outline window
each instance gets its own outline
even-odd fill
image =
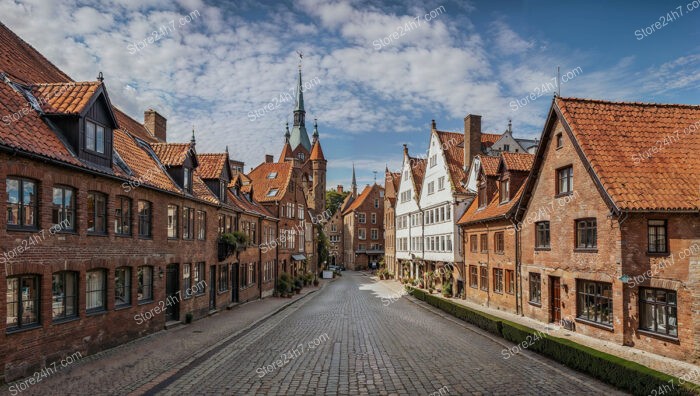
[[[488,252],[488,241],[487,234],[481,234],[480,237],[481,253],[485,253]]]
[[[6,278],[7,288],[7,330],[19,329],[40,324],[40,275],[23,275],[10,277]]]
[[[675,291],[659,289],[640,288],[640,329],[674,337],[678,337],[677,318],[677,295]]]
[[[182,277],[183,275],[182,281],[184,298],[190,298],[191,296],[191,264],[187,263],[183,264]]]
[[[267,179],[275,179],[277,176],[277,172],[271,172],[267,175]]]
[[[612,289],[612,284],[608,283],[596,282],[584,280],[577,280],[577,317],[589,321],[612,327],[613,310]]]
[[[205,272],[205,263],[201,262],[195,264],[194,269],[194,278],[193,280],[196,287],[195,295],[201,295],[205,293],[206,285],[204,280]]]
[[[556,148],[558,149],[562,147],[563,147],[563,137],[562,133],[558,133],[556,136]]]
[[[529,302],[537,305],[541,305],[541,275],[538,273],[529,273]]]
[[[577,243],[576,247],[579,249],[595,249],[597,246],[597,236],[596,219],[585,219],[581,220],[576,220],[576,227]]]
[[[298,217],[299,219],[303,219],[305,218],[304,213],[304,206],[302,205],[298,205]]]
[[[59,226],[61,230],[67,231],[71,231],[75,230],[75,212],[74,189],[67,187],[53,187],[52,214],[52,224]]]
[[[140,237],[151,237],[151,206],[150,202],[146,201],[138,201],[138,219],[139,223],[138,226],[138,232]]]
[[[504,144],[503,147],[503,151],[509,151],[510,149],[510,148],[509,144]]]
[[[371,229],[371,239],[373,240],[377,240],[379,239],[378,230],[379,229]]]
[[[503,269],[498,268],[494,268],[496,269],[493,269],[493,288],[494,292],[502,294],[503,292]]]
[[[106,196],[103,194],[95,192],[90,192],[87,197],[88,223],[87,231],[91,233],[100,234],[106,234]]]
[[[500,197],[500,203],[505,203],[509,201],[510,199],[509,180],[502,180],[500,183],[500,189],[499,193]]]
[[[272,197],[276,196],[279,190],[277,188],[273,188],[269,190],[267,194],[267,197]]]
[[[505,270],[505,281],[506,293],[510,294],[514,294],[515,288],[515,275],[514,270]]]
[[[437,154],[432,154],[434,155],[430,156],[429,163],[429,165],[431,168],[437,165]]]
[[[362,228],[359,228],[358,231],[358,238],[361,240],[365,240],[366,238],[366,229]]]
[[[487,199],[487,190],[485,185],[478,188],[478,202],[479,208],[483,208],[487,206],[488,202]]]
[[[153,267],[149,266],[142,266],[138,268],[138,301],[141,302],[149,301],[153,299]]]
[[[103,126],[98,125],[93,122],[85,120],[85,146],[88,150],[100,153],[105,153],[104,141],[105,135],[105,130]]]
[[[377,224],[377,214],[375,213],[371,213],[371,224]]]
[[[499,254],[503,254],[504,252],[504,233],[502,232],[496,232],[494,235],[494,245],[495,253]]]
[[[131,200],[126,197],[117,197],[116,205],[115,209],[114,228],[114,233],[118,235],[131,235]]]
[[[118,307],[123,306],[127,306],[131,304],[131,268],[127,267],[120,267],[115,270],[115,306]]]
[[[550,249],[550,221],[544,221],[535,223],[536,231],[536,240],[535,247],[539,249]]]
[[[228,264],[224,264],[219,266],[219,276],[218,280],[219,292],[223,292],[228,290],[228,278],[229,280],[228,273]]]
[[[8,178],[6,186],[7,200],[7,224],[8,228],[37,228],[37,186],[35,182],[26,179],[14,178]]]
[[[379,208],[379,200],[380,199],[376,198],[374,200],[374,208]],[[380,195],[383,195],[383,193],[384,192],[380,191]]]
[[[572,193],[573,189],[573,166],[568,166],[568,167],[557,170],[557,195],[566,194]]]
[[[178,238],[178,207],[175,205],[168,205],[168,213],[167,234],[168,238]]]
[[[331,232],[337,232],[337,225],[334,223],[332,223],[331,226]]]
[[[668,251],[667,244],[667,224],[665,220],[648,220],[648,253],[665,253]]]
[[[366,222],[366,214],[361,212],[359,213],[358,214],[358,223],[363,224],[367,223]]]
[[[295,217],[294,214],[294,204],[292,203],[287,203],[287,211],[288,217],[293,219]]]
[[[191,180],[190,169],[185,167],[184,169],[183,167],[183,187],[185,191],[190,192]]]
[[[435,189],[435,185],[434,181],[432,181],[428,183],[428,195],[430,195],[434,193]]]
[[[442,176],[438,178],[438,190],[444,190],[445,186],[445,178],[446,177]]]
[[[206,212],[199,210],[197,212],[197,238],[200,240],[205,240],[206,238]]]
[[[86,308],[87,312],[94,312],[106,310],[106,288],[107,272],[103,269],[99,269],[86,272]]]
[[[478,235],[470,235],[470,251],[474,253],[478,252],[477,236]]]
[[[186,207],[183,207],[183,239],[194,239],[194,209]]]
[[[488,268],[484,266],[480,267],[480,286],[481,290],[486,291],[488,291]]]
[[[248,280],[249,284],[254,284],[256,281],[255,267],[255,263],[249,263],[248,266]]]
[[[469,279],[470,287],[474,288],[478,288],[478,278],[477,267],[472,265],[470,265],[469,270],[470,270],[469,275]]]
[[[78,273],[70,271],[56,272],[52,277],[52,314],[53,320],[60,320],[78,316],[78,300],[77,296],[78,290]]]

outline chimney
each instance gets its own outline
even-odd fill
[[[434,119],[433,119],[431,123],[431,130],[434,131],[436,130],[436,123]]]
[[[153,109],[149,109],[144,112],[144,124],[147,130],[161,142],[167,142],[166,135],[166,125],[167,121],[166,118],[161,115]]]
[[[337,192],[342,194],[343,192],[343,185],[337,185]]]
[[[464,163],[463,165],[465,170],[468,170],[474,157],[481,152],[481,115],[468,114],[464,119]]]
[[[266,154],[265,157],[265,163],[270,163],[274,162],[274,158],[273,155]]]

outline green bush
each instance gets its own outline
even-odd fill
[[[627,360],[581,345],[569,340],[550,336],[525,326],[508,321],[467,307],[439,297],[428,294],[424,291],[406,285],[409,294],[456,317],[516,344],[510,351],[521,350],[524,345],[527,349],[544,355],[573,369],[587,374],[609,384],[637,395],[700,395],[700,388],[685,382],[682,386],[679,379]]]
[[[290,275],[286,273],[281,273],[283,274],[280,274],[278,282],[277,287],[278,292],[282,295],[286,294],[290,292],[291,292],[291,285],[292,287],[291,279]]]

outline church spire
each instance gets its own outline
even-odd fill
[[[303,94],[303,89],[301,71],[301,60],[303,56],[302,52],[297,52],[299,56],[299,64],[297,90],[296,105],[294,111],[294,120],[289,141],[292,150],[296,152],[297,148],[301,145],[305,150],[308,155],[312,149],[312,145],[305,126],[305,114]]]
[[[313,132],[312,137],[314,141],[318,140],[319,137],[317,120],[318,119],[314,118],[314,128]]]
[[[301,59],[303,58],[303,54],[300,52],[298,52],[300,58],[299,63],[297,91],[296,104],[294,112],[294,126],[305,126],[305,113],[304,104],[302,83],[301,64]]]
[[[352,181],[351,185],[352,187],[352,195],[355,199],[357,196],[357,187],[355,171],[355,166],[353,162]]]

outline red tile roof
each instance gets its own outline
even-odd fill
[[[237,209],[243,212],[254,215],[261,216],[270,217],[274,217],[267,209],[258,203],[253,200],[250,200],[248,195],[242,192],[235,193],[230,190],[228,190],[229,203]]]
[[[520,153],[502,152],[501,155],[502,161],[506,168],[511,171],[523,171],[528,172],[531,170],[534,159],[534,155],[526,153]]]
[[[480,161],[480,165],[484,172],[488,176],[498,176],[498,168],[501,160],[499,156],[478,155]]]
[[[48,114],[81,114],[88,104],[95,93],[103,83],[96,81],[94,82],[79,82],[40,84],[32,86],[32,92],[38,101],[43,111]]]
[[[698,210],[700,203],[700,156],[700,106],[640,103],[610,102],[597,100],[570,98],[557,98],[555,104],[569,127],[585,158],[590,164],[596,176],[616,207],[622,210]]]
[[[179,188],[174,182],[155,160],[145,151],[137,145],[136,141],[129,136],[129,134],[121,130],[114,130],[114,149],[124,157],[128,158],[127,164],[133,173],[131,179],[135,182],[131,184],[136,187],[142,184],[153,186],[165,190],[173,192],[180,192]]]
[[[359,208],[367,199],[371,194],[371,193],[375,188],[384,190],[383,188],[377,184],[367,185],[354,201],[346,208],[343,210],[342,214],[343,216]]]
[[[182,166],[187,157],[188,153],[191,147],[191,143],[151,143],[150,145],[163,165],[170,167],[171,166]]]
[[[498,220],[510,217],[515,214],[515,210],[524,190],[526,183],[523,183],[511,200],[503,204],[500,203],[500,193],[497,191],[487,206],[483,208],[479,208],[478,198],[474,199],[467,210],[458,221],[458,224],[463,225],[467,225],[471,223]]]
[[[288,141],[286,141],[283,147],[283,149],[278,160],[279,163],[283,163],[288,158],[293,158],[293,153],[290,145]]]
[[[309,159],[312,160],[325,160],[325,158],[319,140],[316,140],[313,145],[312,148]]]
[[[202,154],[198,154],[198,159],[199,165],[196,170],[199,176],[203,179],[216,179],[220,178],[228,160],[228,155],[225,153],[206,153]]]
[[[3,24],[0,21],[0,43],[2,43],[2,49],[0,52],[0,72],[7,72],[15,79],[19,80],[26,84],[30,84],[39,82],[46,83],[53,83],[68,82],[72,80],[69,76],[54,65],[47,59]]]
[[[490,147],[498,141],[502,136],[502,134],[481,133],[481,138],[482,146],[487,148]]]
[[[450,176],[452,187],[456,192],[461,193],[466,192],[465,184],[469,174],[463,170],[464,154],[464,149],[463,145],[464,141],[464,135],[460,133],[437,131],[436,132],[442,146]]]
[[[281,163],[263,163],[251,171],[248,176],[252,181],[250,185],[253,189],[254,200],[261,202],[268,202],[281,200],[286,192],[291,179],[293,166],[291,162],[285,162]],[[272,196],[267,196],[271,189],[278,189],[277,195]],[[277,173],[273,179],[268,177],[273,173]]]
[[[138,138],[148,143],[157,143],[158,141],[145,127],[145,126],[136,121],[121,111],[117,107],[113,106],[113,111],[119,125],[120,130],[127,132],[131,136]]]
[[[425,158],[409,157],[409,161],[414,183],[414,189],[416,196],[420,197],[422,187],[422,183],[425,175],[426,165],[427,162]]]
[[[220,202],[219,200],[206,185],[200,177],[195,174],[192,179],[192,188],[193,196],[201,200],[207,201],[213,204],[219,204]]]

